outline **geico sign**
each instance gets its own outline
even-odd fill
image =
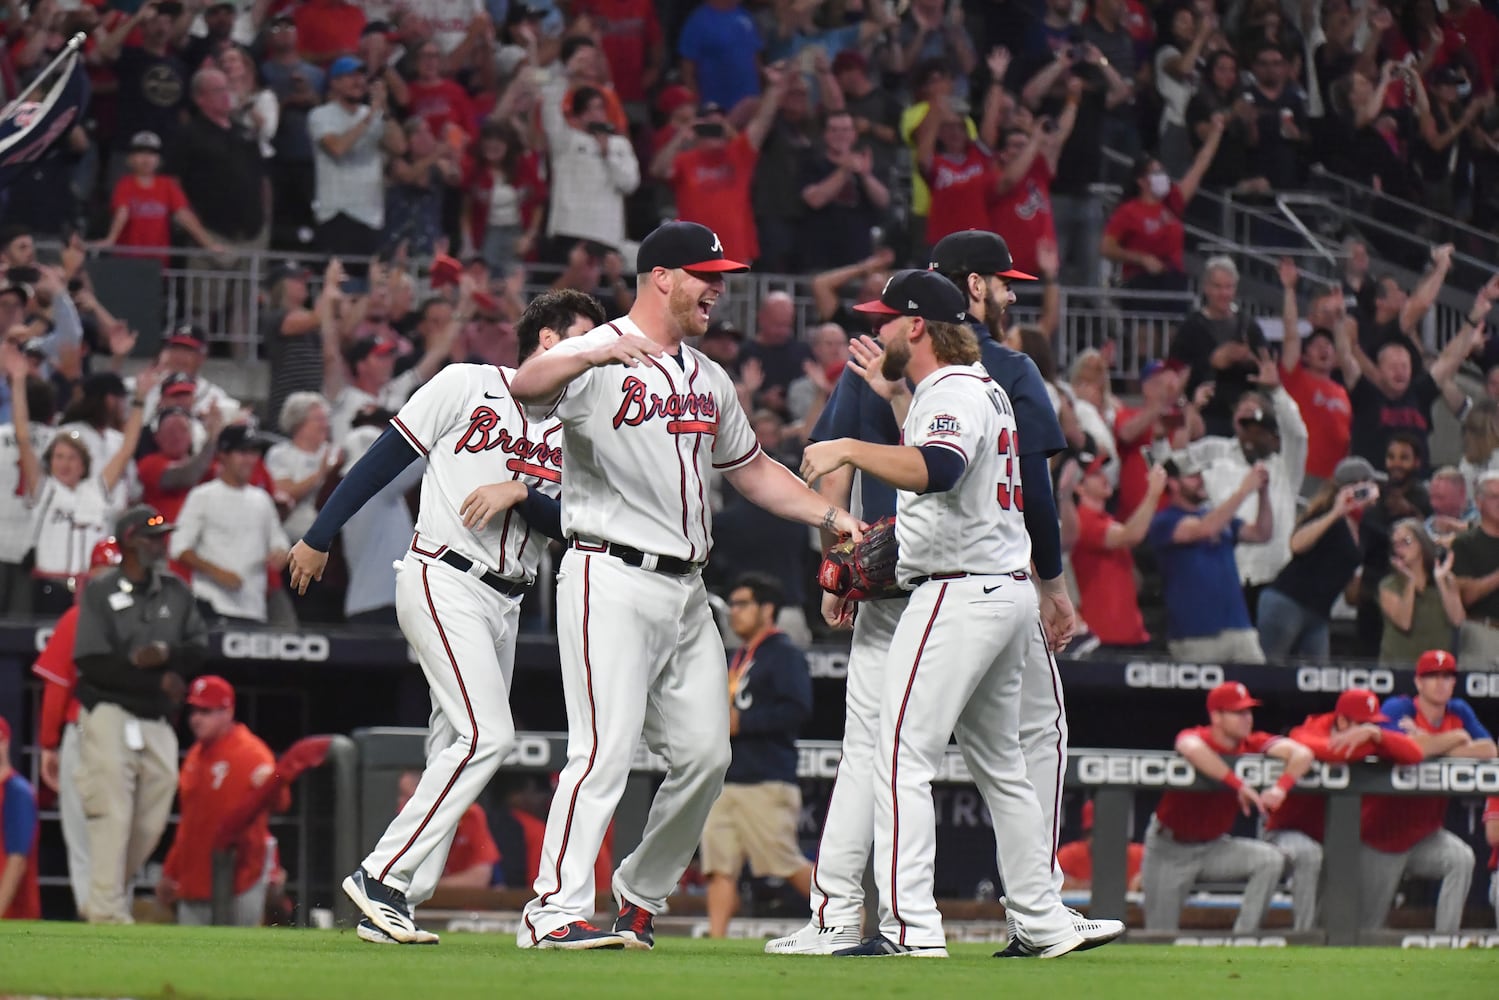
[[[222,644],[222,653],[226,658],[284,661],[321,662],[328,660],[330,653],[330,644],[325,636],[313,634],[226,632]]]
[[[1257,788],[1267,787],[1279,779],[1284,770],[1284,762],[1272,757],[1244,757],[1235,761],[1234,768],[1235,774],[1247,785]],[[1350,781],[1350,769],[1346,764],[1316,762],[1296,784],[1297,789],[1321,789],[1334,790],[1347,788]]]
[[[830,780],[836,778],[841,760],[841,748],[834,746],[830,747],[802,745],[798,749],[797,773],[799,778],[810,780]],[[961,753],[950,749],[945,755],[932,779],[935,784],[971,784],[971,775]]]
[[[1297,670],[1297,687],[1302,692],[1339,692],[1351,688],[1365,688],[1381,694],[1391,693],[1394,689],[1394,673],[1386,669],[1341,668],[1335,667],[1302,667]]]
[[[1078,759],[1077,772],[1080,782],[1091,785],[1130,785],[1187,787],[1193,784],[1197,776],[1192,764],[1179,757],[1121,755],[1083,756]]]
[[[519,737],[510,753],[506,755],[502,765],[507,766],[544,770],[549,770],[552,757],[551,744],[548,739],[539,737]]]
[[[812,650],[807,653],[806,657],[811,678],[818,679],[846,680],[848,669],[849,653],[842,651],[820,651]]]
[[[1406,949],[1474,949],[1479,948],[1488,949],[1499,948],[1499,934],[1476,934],[1450,935],[1433,934],[1429,935],[1407,935],[1401,939],[1400,947]]]
[[[1464,794],[1476,793],[1488,795],[1499,793],[1499,761],[1438,760],[1415,765],[1398,766],[1391,770],[1391,784],[1394,789],[1402,791],[1425,791]]]
[[[1132,662],[1126,665],[1126,682],[1129,687],[1177,690],[1205,690],[1213,688],[1225,682],[1222,666],[1184,663]]]
[[[1499,673],[1468,672],[1464,674],[1463,679],[1465,696],[1469,698],[1499,698]]]

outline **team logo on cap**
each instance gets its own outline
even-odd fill
[[[723,252],[720,239],[716,233],[713,233],[713,242],[710,247],[711,251],[719,253]]]

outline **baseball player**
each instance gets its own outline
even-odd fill
[[[212,924],[213,854],[220,841],[223,823],[249,803],[260,799],[276,770],[276,759],[264,742],[234,717],[235,691],[228,681],[214,674],[196,677],[188,689],[189,726],[197,739],[182,764],[179,779],[180,819],[157,886],[157,898],[165,905],[175,905],[179,925],[204,926]],[[231,925],[254,928],[262,923],[270,868],[268,811],[262,810],[233,835],[234,868]],[[278,812],[290,807],[289,790],[283,786],[271,806]]]
[[[1444,826],[1449,800],[1444,796],[1402,797],[1369,795],[1361,804],[1360,896],[1360,927],[1371,930],[1384,925],[1402,878],[1409,876],[1440,879],[1434,928],[1438,934],[1457,934],[1477,861],[1471,846]],[[1416,662],[1416,697],[1404,695],[1388,698],[1380,710],[1387,718],[1383,727],[1409,736],[1428,759],[1447,756],[1491,761],[1496,755],[1496,742],[1465,700],[1453,697],[1459,668],[1455,657],[1442,649],[1423,652]]]
[[[728,703],[723,694],[723,649],[700,574],[713,542],[707,484],[713,469],[719,469],[742,496],[785,519],[856,535],[863,527],[851,514],[823,500],[760,449],[727,372],[684,341],[704,334],[728,273],[748,268],[725,257],[718,236],[700,224],[669,221],[641,243],[637,258],[637,300],[628,315],[523,364],[511,387],[534,415],[560,417],[567,484],[562,506],[562,528],[570,543],[558,575],[558,634],[569,725],[568,755],[548,818],[541,867],[517,937],[522,948],[653,947],[653,924],[695,850],[730,760]],[[654,800],[639,847],[622,861],[612,881],[620,912],[611,932],[586,922],[594,907],[594,860],[626,781],[643,730],[647,744],[668,760],[668,773]]]
[[[416,459],[427,457],[416,532],[397,574],[397,618],[427,677],[433,702],[425,769],[416,789],[362,865],[345,879],[342,887],[364,914],[358,936],[373,943],[435,944],[437,937],[414,924],[411,907],[429,898],[439,878],[458,825],[513,745],[514,731],[508,701],[521,599],[533,583],[547,534],[556,536],[562,460],[559,424],[527,415],[511,390],[512,370],[487,365],[457,364],[443,369],[404,404],[384,432],[341,482],[291,555],[292,584],[301,592],[323,573],[331,540],[351,515]],[[516,327],[521,357],[536,354],[603,321],[602,309],[589,295],[567,290],[546,293],[531,302]],[[469,293],[464,295],[458,311],[471,309]]]
[[[1011,399],[1020,431],[1020,496],[1029,495],[1023,511],[1043,600],[1044,622],[1053,648],[1066,644],[1075,626],[1075,615],[1063,585],[1060,536],[1047,459],[1066,445],[1040,373],[1030,358],[999,343],[990,332],[1014,297],[1007,282],[1032,277],[1015,269],[1006,243],[996,234],[971,230],[946,236],[933,250],[933,267],[967,290],[967,322],[977,338],[983,366]],[[841,759],[814,867],[810,923],[793,934],[766,943],[768,954],[827,954],[858,943],[863,898],[862,881],[874,833],[873,749],[877,731],[882,667],[905,599],[861,603],[856,619],[848,669],[846,721]],[[1026,752],[1027,775],[1040,798],[1053,847],[1058,833],[1067,738],[1061,679],[1040,625],[1028,645],[1022,686],[1020,733]],[[817,442],[846,436],[875,444],[896,444],[901,439],[897,413],[903,414],[910,397],[903,383],[882,378],[876,367],[855,365],[842,376],[811,437]],[[862,476],[860,515],[869,521],[895,513],[895,491],[873,476]],[[1125,933],[1121,920],[1088,920],[1074,911],[1071,918],[1087,949],[1108,943]],[[854,470],[846,468],[819,481],[818,489],[834,503],[847,504]],[[830,596],[824,600],[824,615],[832,625],[851,612]],[[1052,865],[1053,884],[1060,891],[1063,877],[1060,867]],[[1010,938],[1016,937],[1015,917],[1007,908]]]
[[[1010,906],[1018,915],[1017,937],[1002,954],[1060,957],[1083,945],[1050,877],[1054,852],[1034,789],[1027,780],[1019,732],[1019,702],[1024,657],[1038,614],[1038,594],[1029,581],[1031,550],[1020,498],[1017,430],[1011,401],[979,364],[978,342],[964,324],[968,299],[950,280],[934,272],[908,270],[891,277],[879,299],[854,308],[879,316],[884,378],[916,382],[898,446],[873,445],[849,439],[818,442],[806,448],[801,472],[810,481],[848,464],[897,488],[898,583],[913,592],[895,630],[882,682],[875,762],[874,871],[880,895],[880,933],[836,955],[947,957],[945,938],[934,895],[935,817],[930,787],[951,735],[955,733],[1000,837],[996,838]]]
[[[1248,879],[1234,927],[1235,933],[1251,933],[1259,928],[1285,863],[1280,851],[1262,841],[1229,836],[1236,812],[1274,812],[1285,801],[1286,795],[1315,759],[1308,748],[1290,739],[1253,730],[1253,707],[1260,704],[1241,682],[1226,682],[1211,690],[1207,699],[1210,724],[1182,730],[1174,747],[1205,778],[1221,782],[1229,790],[1211,793],[1168,791],[1161,797],[1146,834],[1143,876],[1145,924],[1148,930],[1177,930],[1184,901],[1199,876],[1220,880]],[[1221,756],[1259,752],[1285,761],[1285,770],[1274,786],[1261,792],[1246,785],[1228,766]]]
[[[40,778],[57,793],[60,823],[68,857],[69,877],[77,909],[81,913],[88,897],[90,880],[87,822],[75,778],[79,763],[78,730],[77,722],[80,704],[76,696],[77,668],[73,658],[79,606],[75,603],[59,619],[33,667],[33,674],[43,681],[42,715],[38,736],[41,753]],[[116,540],[111,537],[98,542],[90,554],[90,578],[101,569],[119,565],[123,554]]]
[[[1419,763],[1425,755],[1408,736],[1381,728],[1380,724],[1389,720],[1380,712],[1380,700],[1372,691],[1354,688],[1342,692],[1333,712],[1311,716],[1289,733],[1289,738],[1307,747],[1318,761],[1343,762],[1375,756],[1397,764]],[[1325,797],[1305,794],[1290,794],[1282,805],[1267,816],[1264,838],[1282,853],[1291,871],[1294,931],[1311,931],[1316,925],[1327,804]]]

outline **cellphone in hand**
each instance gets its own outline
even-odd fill
[[[1378,494],[1378,486],[1372,483],[1366,483],[1356,488],[1351,495],[1354,500],[1361,503],[1374,499]]]

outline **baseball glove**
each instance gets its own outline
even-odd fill
[[[876,600],[899,596],[905,593],[896,583],[898,551],[894,517],[885,517],[874,523],[858,542],[848,539],[834,546],[826,553],[818,573],[819,586],[827,592],[853,601]]]

